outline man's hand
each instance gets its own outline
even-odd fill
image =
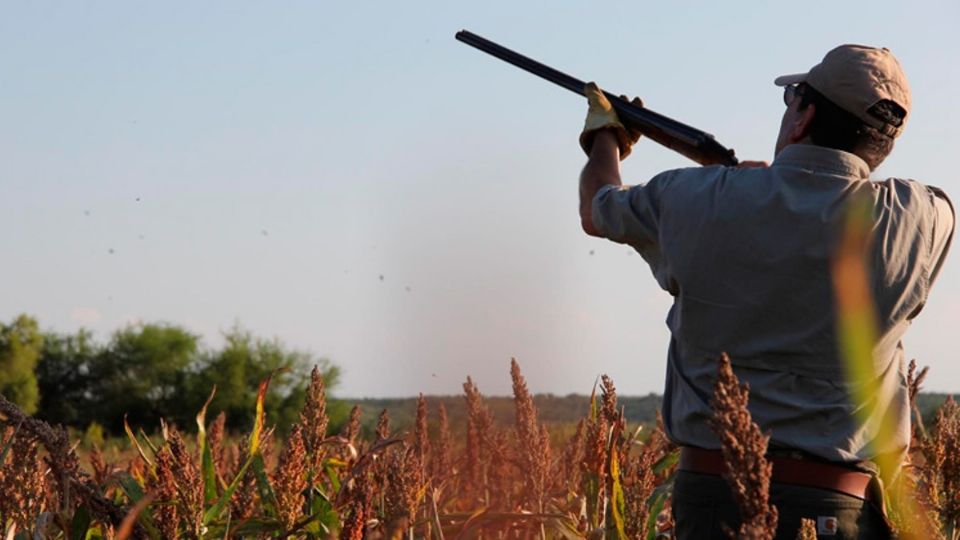
[[[738,168],[763,168],[771,166],[767,161],[762,161],[744,160],[746,161],[741,161],[735,166]]]
[[[640,137],[640,133],[635,130],[629,130],[623,125],[609,101],[595,83],[591,82],[585,85],[584,89],[589,106],[584,128],[580,136],[580,144],[585,153],[589,156],[592,148],[594,138],[600,130],[610,130],[616,137],[620,154],[620,160],[625,159],[630,154],[632,147]],[[642,100],[634,98],[632,103],[638,106],[643,106]],[[620,96],[626,100],[626,96]]]

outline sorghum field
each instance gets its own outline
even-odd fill
[[[433,408],[421,395],[414,428],[408,433],[393,432],[386,413],[382,414],[374,438],[361,440],[358,407],[341,433],[328,433],[324,381],[314,369],[305,407],[284,441],[274,436],[273,426],[264,425],[263,398],[270,381],[261,382],[255,425],[250,433],[226,437],[222,413],[209,422],[206,407],[198,413],[196,440],[187,440],[177,426],[162,424],[157,442],[142,435],[150,426],[127,426],[127,434],[137,451],[111,464],[95,449],[83,464],[65,430],[26,416],[0,395],[0,494],[0,518],[5,538],[155,538],[192,538],[670,538],[670,488],[679,453],[658,428],[629,430],[611,379],[604,377],[573,437],[553,446],[516,361],[511,364],[516,418],[512,425],[497,425],[477,386],[468,378],[463,387],[468,413],[466,425],[453,431],[443,407]],[[901,538],[957,538],[960,521],[960,410],[949,398],[928,431],[918,420],[908,463],[888,491],[890,517]],[[743,522],[731,535],[740,538],[773,538],[778,513],[767,498],[770,469],[763,456],[768,442],[747,413],[748,388],[739,384],[726,358],[720,360],[714,398],[714,428],[720,438]],[[915,397],[926,373],[910,367],[911,397]],[[816,538],[812,522],[807,522],[797,538]]]

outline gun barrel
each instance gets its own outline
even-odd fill
[[[737,160],[732,149],[728,149],[717,143],[712,135],[682,123],[643,107],[639,107],[606,91],[604,93],[622,120],[638,130],[648,137],[704,165],[714,164],[735,165]],[[455,35],[456,39],[582,96],[584,95],[584,82],[466,30],[461,30]]]

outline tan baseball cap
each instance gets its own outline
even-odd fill
[[[821,62],[805,73],[777,77],[774,83],[780,87],[802,82],[809,85],[835,104],[854,115],[865,123],[892,137],[898,136],[902,131],[910,111],[911,101],[909,85],[899,62],[889,49],[847,44],[836,47],[827,53]],[[903,108],[906,114],[899,126],[890,123],[875,113],[874,105],[884,100],[890,100]]]

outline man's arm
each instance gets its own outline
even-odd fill
[[[620,154],[617,136],[609,128],[596,132],[587,163],[581,173],[579,185],[580,204],[579,209],[582,227],[585,233],[592,236],[601,236],[595,227],[592,218],[592,203],[595,195],[603,186],[610,185],[618,186],[622,185],[620,174]]]
[[[931,244],[931,254],[933,262],[929,277],[931,285],[938,276],[951,245],[956,224],[956,216],[953,204],[946,194],[941,189],[931,186],[927,188],[933,193],[934,223],[933,240]]]

